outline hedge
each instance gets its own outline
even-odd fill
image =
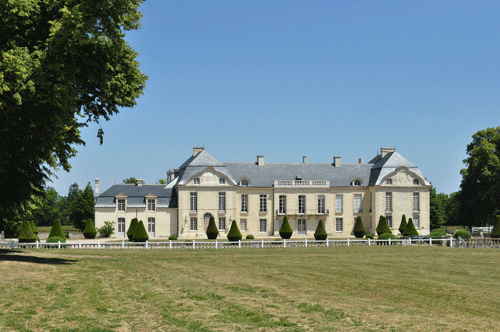
[[[61,224],[59,219],[56,219],[51,229],[49,236],[49,238],[52,237],[60,237],[66,239],[66,238],[63,232]],[[61,242],[63,242],[62,240]]]
[[[97,231],[94,225],[94,223],[92,219],[87,219],[86,222],[86,226],[83,232],[84,237],[87,239],[94,239],[97,235]]]
[[[457,229],[453,236],[453,238],[459,238],[457,237],[464,238],[471,238],[471,233],[464,229]]]
[[[150,238],[149,237],[146,230],[142,220],[140,220],[135,230],[133,237],[133,241],[136,242],[144,242],[148,240]]]
[[[283,221],[283,225],[281,227],[279,231],[279,233],[282,239],[290,239],[293,233],[293,231],[288,221],[288,220],[287,216],[285,216]]]
[[[500,215],[497,215],[495,225],[490,234],[491,238],[500,238]]]
[[[231,241],[238,241],[242,239],[242,235],[237,225],[237,224],[236,220],[233,220],[231,226],[231,227],[227,235],[228,240]]]
[[[408,224],[403,233],[404,236],[418,236],[419,234],[414,225],[413,220],[412,218],[409,218],[409,220]]]
[[[18,241],[21,243],[31,243],[36,242],[37,239],[35,234],[33,232],[30,221],[24,221],[22,225],[20,231],[20,233],[18,237]]]
[[[403,214],[401,222],[399,227],[399,231],[402,235],[403,234],[408,224],[407,223],[406,216]]]
[[[326,232],[324,225],[322,220],[319,220],[318,225],[314,234],[315,240],[326,240],[328,235]]]
[[[376,229],[377,234],[379,235],[383,234],[388,233],[392,234],[392,230],[389,227],[385,216],[381,215],[379,219],[379,221],[378,225]]]
[[[131,221],[129,228],[127,231],[127,236],[129,239],[129,241],[133,241],[134,234],[139,222],[137,218],[133,218]]]
[[[361,216],[356,217],[356,221],[353,232],[356,238],[363,238],[366,233],[362,220]]]
[[[215,220],[213,216],[211,216],[209,222],[206,232],[208,239],[216,239],[219,233],[218,229],[215,223]]]

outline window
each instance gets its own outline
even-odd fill
[[[192,212],[196,212],[197,210],[197,193],[195,192],[191,192],[190,195],[190,211]]]
[[[318,198],[318,214],[324,214],[325,212],[325,196],[323,195],[319,195]]]
[[[266,232],[267,230],[267,220],[265,219],[260,219],[260,232]]]
[[[341,195],[336,195],[336,212],[338,213],[342,213],[343,211],[343,196]]]
[[[240,183],[241,186],[248,186],[249,184],[247,180],[242,180]]]
[[[247,229],[247,219],[240,219],[240,230],[242,231],[246,231]]]
[[[386,181],[387,185],[392,185],[393,183],[392,184],[392,179],[387,179]]]
[[[241,212],[247,213],[248,211],[248,195],[241,195]]]
[[[155,231],[155,218],[148,218],[148,233],[154,233]]]
[[[299,195],[298,198],[298,206],[299,208],[298,213],[301,214],[305,214],[306,212],[306,206],[305,195]]]
[[[420,224],[419,215],[414,215],[413,218],[413,220],[415,228],[420,228]]]
[[[298,219],[298,233],[301,234],[306,234],[306,219]]]
[[[418,186],[419,184],[419,179],[414,179],[413,183],[415,183],[413,184]]]
[[[196,231],[197,229],[197,218],[195,217],[191,217],[190,220],[190,230],[192,231]]]
[[[357,180],[352,181],[351,184],[354,186],[361,186],[361,181],[357,179]]]
[[[420,210],[419,197],[419,193],[413,193],[413,211],[415,212],[419,212]]]
[[[194,178],[193,184],[194,183],[195,185],[199,185],[200,183],[200,178]]]
[[[362,211],[362,195],[358,194],[355,194],[354,197],[354,212],[357,213],[361,213]]]
[[[259,211],[262,212],[267,212],[267,195],[260,195],[260,207]]]
[[[336,218],[336,232],[343,232],[343,218]]]
[[[393,207],[392,194],[391,192],[386,192],[386,212],[391,212],[393,211]]]
[[[153,199],[148,199],[148,211],[155,211],[155,200]]]
[[[393,226],[392,219],[392,215],[386,215],[386,220],[389,228],[392,228]]]
[[[220,178],[219,180],[219,184],[222,185],[226,184],[225,183],[225,179],[224,178]]]
[[[220,217],[219,220],[219,230],[225,230],[226,228],[226,218],[224,217]]]
[[[284,195],[280,195],[279,198],[279,214],[286,214],[286,196]]]
[[[118,233],[125,233],[125,218],[118,218]]]
[[[125,211],[125,199],[118,199],[118,211]]]
[[[203,218],[204,226],[204,230],[207,230],[210,219],[213,216],[209,213],[206,213]]]
[[[226,196],[224,192],[219,192],[219,211],[221,212],[225,212],[226,210]]]

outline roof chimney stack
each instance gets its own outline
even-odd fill
[[[359,158],[359,164],[363,164],[363,158]]]
[[[334,166],[337,167],[341,167],[341,157],[339,156],[334,156]]]
[[[97,178],[95,178],[95,195],[97,196],[99,193],[99,179]]]
[[[389,153],[391,153],[395,151],[395,148],[381,148],[381,157],[383,158]]]
[[[204,147],[193,147],[193,156],[195,156],[199,154],[200,152],[204,151]]]
[[[140,187],[143,185],[143,179],[137,179],[137,186]]]
[[[303,156],[303,163],[306,164],[307,162],[307,156]]]
[[[257,158],[257,165],[260,166],[264,166],[264,155],[258,155]]]

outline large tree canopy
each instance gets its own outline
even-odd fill
[[[481,226],[494,223],[494,216],[500,212],[500,127],[477,131],[472,137],[473,141],[467,146],[467,151],[468,157],[464,161],[466,168],[461,170],[462,177],[461,190],[458,195],[459,207],[460,212],[459,215],[460,223],[464,225]]]
[[[4,220],[15,216],[15,211],[28,202],[35,195],[42,195],[44,184],[58,167],[67,171],[71,168],[68,160],[77,153],[73,146],[84,143],[80,137],[79,128],[91,121],[109,120],[110,116],[117,113],[119,107],[132,107],[144,89],[147,76],[140,72],[136,58],[138,54],[124,40],[125,32],[139,28],[141,15],[138,9],[143,0],[0,0],[0,186],[1,190],[0,211],[0,231]],[[102,140],[102,130],[98,130],[98,137]]]

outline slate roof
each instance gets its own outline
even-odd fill
[[[177,207],[177,196],[175,192],[172,188],[168,188],[164,185],[149,185],[145,184],[141,186],[130,184],[115,184],[103,193],[97,196],[95,207],[116,207],[115,195],[123,194],[127,196],[127,207],[146,207],[146,195],[153,194],[157,196],[157,207],[171,207],[169,208]]]
[[[386,154],[383,159],[380,154],[373,159],[369,163],[373,164],[372,175],[371,173],[369,185],[380,185],[382,181],[386,176],[399,168],[403,166],[408,168],[412,172],[416,174],[423,179],[425,184],[430,187],[430,183],[421,172],[418,167],[411,163],[403,157],[397,152],[394,151]]]
[[[233,178],[230,172],[224,163],[220,162],[208,153],[207,151],[203,150],[195,156],[191,156],[186,162],[179,167],[178,185],[185,185],[188,180],[196,174],[203,171],[208,167],[212,167],[215,171],[221,173],[225,175],[235,184],[237,183]]]

